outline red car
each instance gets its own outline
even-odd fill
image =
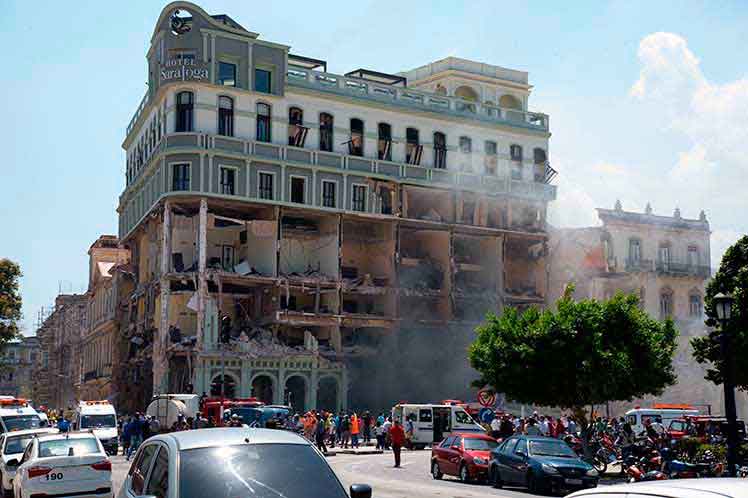
[[[499,445],[496,440],[484,434],[476,433],[456,433],[444,439],[441,443],[432,447],[431,466],[431,472],[434,479],[441,479],[443,475],[459,476],[460,480],[466,483],[476,480],[483,481],[487,479],[489,459],[491,451]]]

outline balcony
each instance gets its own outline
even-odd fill
[[[520,127],[545,132],[549,131],[549,120],[546,114],[504,108],[470,101],[455,97],[438,95],[403,87],[396,87],[324,72],[303,69],[296,67],[290,67],[287,72],[287,86],[298,87],[360,99],[425,111],[429,111],[469,118],[492,123]]]
[[[670,261],[658,261],[656,264],[656,269],[658,273],[674,276],[692,277],[709,278],[711,275],[711,270],[709,266]]]
[[[654,271],[654,261],[649,259],[626,259],[626,263],[625,268],[627,272],[645,272]]]

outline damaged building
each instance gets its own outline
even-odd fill
[[[557,196],[547,155],[549,135],[548,116],[527,110],[530,90],[527,73],[452,57],[395,75],[361,69],[342,75],[327,73],[327,62],[290,53],[288,46],[263,40],[225,15],[211,16],[192,3],[172,2],[157,20],[148,54],[148,90],[127,128],[123,147],[126,152],[126,185],[118,206],[120,243],[131,251],[132,282],[123,341],[129,342],[125,360],[136,366],[126,395],[146,401],[151,393],[188,392],[257,397],[265,402],[290,404],[296,409],[384,408],[402,399],[427,400],[470,395],[471,372],[464,351],[484,313],[510,306],[544,305],[546,297],[546,204]]]

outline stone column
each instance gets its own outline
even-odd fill
[[[168,198],[164,203],[162,231],[162,246],[160,276],[160,313],[159,326],[153,346],[153,390],[154,394],[165,392],[168,372],[168,362],[166,356],[166,349],[169,321],[169,280],[165,277],[171,270],[171,203]]]
[[[319,367],[319,362],[320,361],[316,360],[313,365],[310,377],[310,385],[308,390],[309,398],[309,403],[307,403],[307,409],[317,409],[317,399],[319,383],[318,373]]]

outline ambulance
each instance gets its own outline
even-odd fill
[[[39,429],[42,424],[41,418],[34,408],[29,404],[27,400],[10,396],[2,396],[0,399],[0,433],[4,433],[21,430]]]
[[[117,454],[119,442],[118,437],[117,416],[114,407],[106,400],[100,401],[81,401],[78,405],[73,415],[72,426],[72,430],[85,431],[92,431],[101,442],[108,454],[113,455]]]
[[[405,428],[405,423],[409,419],[413,422],[414,434],[412,440],[414,447],[422,449],[440,442],[446,437],[457,432],[469,432],[485,434],[486,430],[474,420],[471,416],[462,406],[445,404],[413,404],[401,403],[392,408],[392,421],[399,421]]]

